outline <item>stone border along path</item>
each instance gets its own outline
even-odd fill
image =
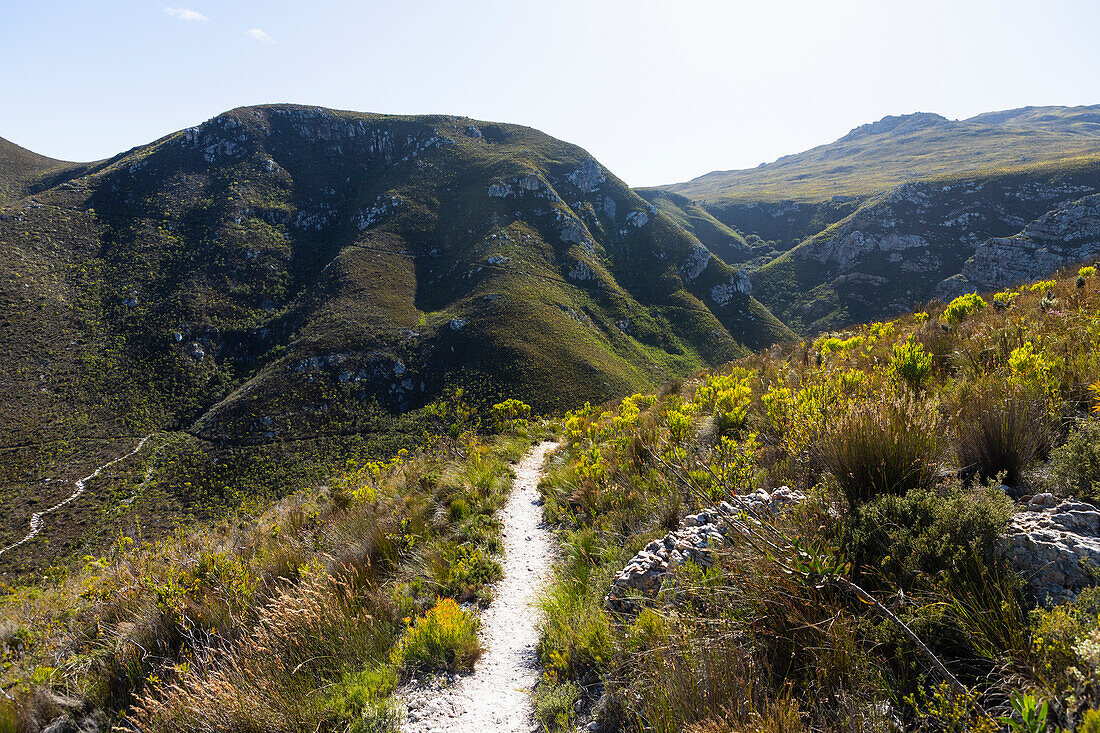
[[[494,587],[494,600],[481,615],[481,641],[486,650],[470,675],[457,677],[437,676],[421,681],[414,680],[401,691],[407,710],[404,733],[467,732],[495,731],[511,733],[537,731],[529,692],[538,680],[539,670],[534,648],[539,640],[538,615],[534,605],[538,592],[549,579],[554,557],[551,533],[542,524],[542,514],[537,487],[547,455],[559,446],[554,442],[543,442],[529,451],[514,469],[515,475],[507,504],[502,510],[504,554],[502,564],[505,576]]]
[[[84,493],[87,483],[96,477],[105,469],[138,453],[152,436],[151,434],[142,438],[133,450],[98,467],[90,474],[76,481],[74,491],[69,497],[41,512],[33,513],[30,522],[29,533],[20,540],[6,547],[0,549],[0,555],[17,548],[35,538],[42,530],[44,526],[43,518],[49,514],[72,502]]]

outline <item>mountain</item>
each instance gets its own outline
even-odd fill
[[[16,496],[27,482],[96,436],[110,441],[159,429],[174,429],[209,444],[236,446],[385,431],[392,417],[416,411],[454,386],[476,399],[521,398],[540,410],[555,410],[630,393],[794,336],[749,293],[748,278],[577,147],[528,128],[452,117],[398,117],[279,105],[237,109],[85,169],[78,175],[0,208],[0,341],[5,344],[0,400],[0,448],[59,445],[9,462],[0,478],[0,495]],[[90,453],[69,470],[94,464]],[[25,522],[26,507],[10,514]]]
[[[80,164],[51,159],[28,150],[0,137],[0,206],[22,197],[36,188],[57,183],[67,175],[73,175],[84,167]]]
[[[871,195],[907,182],[939,175],[1008,168],[1095,154],[1100,140],[1100,105],[1073,107],[1030,107],[982,114],[965,120],[950,120],[938,114],[919,113],[888,117],[856,128],[838,140],[752,169],[712,172],[687,182],[666,186],[668,190],[708,204],[792,201],[811,203],[842,197]]]
[[[1100,193],[1100,165],[1100,161],[1072,165],[1053,163],[1018,172],[990,175],[948,177],[904,184],[867,201],[851,214],[752,272],[756,295],[791,326],[805,332],[816,332],[895,315],[912,309],[933,298],[949,298],[968,292],[1005,288],[1044,276],[1099,255],[1100,219],[1096,215],[1095,194]]]
[[[795,330],[809,333],[892,316],[935,298],[946,298],[980,289],[1000,288],[1043,276],[1100,254],[1093,242],[1100,237],[1091,196],[1100,191],[1100,106],[1083,107],[1032,107],[987,113],[956,122],[928,112],[890,117],[856,128],[837,141],[751,170],[712,173],[689,182],[639,192],[648,198],[679,196],[678,207],[700,209],[746,242],[753,254],[739,262],[751,275],[755,296]]]

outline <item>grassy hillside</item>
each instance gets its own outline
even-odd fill
[[[540,653],[546,672],[540,699],[568,726],[576,709],[593,709],[601,729],[670,731],[801,730],[1011,730],[997,716],[1035,715],[1047,703],[1045,724],[1030,730],[1090,729],[1100,718],[1096,688],[1097,591],[1084,589],[1075,601],[1051,607],[1034,597],[999,550],[1001,532],[1030,496],[1044,490],[1098,504],[1096,392],[1100,363],[1096,348],[1100,287],[1094,268],[981,299],[973,295],[924,312],[770,349],[717,370],[603,407],[586,406],[569,414],[564,425],[569,445],[544,487],[546,518],[563,529],[564,556],[555,586],[544,603],[547,618]],[[633,597],[633,611],[605,601],[613,577],[632,557],[700,510],[754,491],[778,492],[783,486],[807,497],[785,512],[734,513],[718,524],[727,539],[711,543],[706,563],[686,551],[679,563],[668,560],[659,594]]]
[[[1100,148],[1100,105],[1076,107],[1033,107],[987,113],[964,120],[949,120],[937,114],[922,113],[886,117],[879,121],[856,128],[839,140],[750,169],[712,172],[688,182],[670,185],[667,189],[709,205],[787,201],[822,202],[837,197],[866,197],[907,182],[939,175],[1026,166],[1097,153]]]
[[[52,159],[29,151],[7,140],[0,138],[0,206],[20,198],[37,190],[60,183],[67,178],[75,175],[87,168],[87,164],[73,163]]]
[[[438,438],[378,461],[350,462],[270,506],[252,505],[218,522],[202,523],[153,540],[142,524],[129,521],[102,551],[87,555],[77,568],[56,568],[23,584],[0,586],[0,730],[37,731],[52,725],[78,730],[203,731],[396,731],[401,708],[390,698],[398,682],[423,673],[468,670],[481,652],[475,615],[464,604],[485,604],[492,596],[491,582],[500,578],[501,523],[495,514],[507,498],[511,464],[545,433],[516,414],[507,416],[506,434],[479,437],[467,428],[455,439]]]
[[[183,445],[203,488],[191,491],[192,477],[166,477],[164,486],[142,486],[161,525],[201,498],[231,506],[248,495],[289,490],[312,475],[311,457],[283,490],[260,469],[220,482],[213,466],[265,465],[274,453],[328,458],[400,447],[432,420],[424,407],[457,387],[484,404],[519,395],[543,412],[628,393],[791,337],[791,332],[750,296],[731,287],[738,273],[670,218],[653,208],[582,150],[528,128],[449,117],[394,117],[293,106],[241,108],[93,166],[63,182],[0,208],[0,337],[6,345],[0,391],[1,501],[6,502],[0,545],[18,539],[36,506],[49,506],[65,496],[71,481],[154,431],[173,430],[167,453]],[[92,518],[100,511],[90,495],[58,517],[67,540],[51,548],[32,542],[0,560],[13,569],[64,556],[112,531]]]

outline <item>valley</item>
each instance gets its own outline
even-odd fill
[[[750,170],[714,172],[684,183],[634,190],[582,148],[528,127],[446,115],[397,116],[281,104],[237,108],[102,161],[69,164],[0,142],[0,731],[208,731],[633,730],[710,733],[756,730],[996,730],[1037,714],[1061,731],[1100,723],[1096,566],[1100,561],[1098,282],[1093,260],[1100,255],[1100,107],[1026,107],[954,121],[926,113],[883,118],[828,144]]]

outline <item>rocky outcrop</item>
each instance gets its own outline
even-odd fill
[[[728,281],[719,284],[711,288],[710,292],[711,298],[717,305],[722,306],[726,305],[733,299],[736,294],[749,295],[752,290],[751,280],[747,272],[743,270],[738,270]]]
[[[639,600],[656,598],[669,572],[690,561],[708,567],[711,562],[711,548],[722,544],[739,533],[745,532],[745,522],[766,514],[776,515],[805,500],[804,494],[788,487],[781,487],[770,493],[761,489],[704,511],[686,516],[678,528],[659,540],[654,540],[634,556],[613,579],[605,601],[609,608],[620,613],[637,612]]]
[[[1008,287],[1023,282],[1042,278],[1064,267],[1100,256],[1100,195],[1091,195],[1064,204],[1040,217],[1025,227],[1022,232],[1010,237],[992,238],[983,242],[965,264],[960,278],[956,279],[950,294],[956,294],[961,290],[984,290]]]
[[[1054,603],[1073,598],[1083,589],[1096,583],[1096,570],[1100,565],[1100,510],[1089,504],[1073,500],[1059,501],[1051,494],[1040,494],[1030,501],[1026,510],[1012,517],[1003,540],[1003,548],[1007,558],[1027,583],[1029,592],[1037,602]]]

